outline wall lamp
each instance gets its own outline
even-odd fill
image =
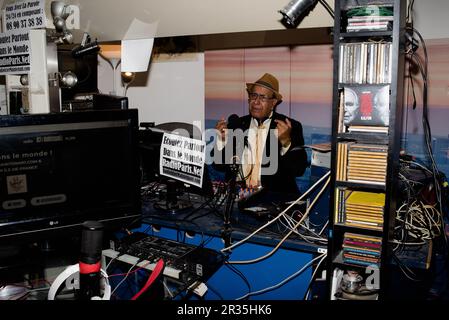
[[[334,14],[333,10],[328,3],[324,0],[292,0],[282,9],[278,11],[283,15],[282,22],[285,26],[289,28],[293,28],[297,27],[304,17],[308,15],[312,11],[318,1],[319,1],[328,12],[334,20]]]
[[[121,75],[122,83],[123,83],[125,87],[125,91],[124,93],[125,97],[127,95],[127,91],[130,84],[134,81],[136,74],[135,72],[122,72]]]

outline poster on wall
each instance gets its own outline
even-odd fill
[[[39,28],[45,27],[45,13],[44,8],[45,4],[45,0],[30,0],[17,2],[6,6],[3,12],[3,29],[5,32],[0,34],[0,74],[17,74],[29,72],[30,68],[31,50],[29,35],[29,30]]]
[[[205,142],[200,140],[188,138],[186,137],[174,134],[164,133],[162,140],[160,151],[160,174],[184,182],[193,186],[201,187],[202,185],[204,171],[205,153]]]

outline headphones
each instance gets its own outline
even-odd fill
[[[72,288],[79,289],[79,264],[75,264],[68,267],[61,273],[58,276],[54,281],[51,286],[48,293],[48,300],[54,300],[57,292],[61,285],[65,282],[65,287],[69,289],[74,289]],[[108,280],[108,276],[105,270],[101,269],[101,275],[103,276],[104,282],[103,297],[95,296],[90,299],[92,300],[110,300],[111,294],[111,287]]]

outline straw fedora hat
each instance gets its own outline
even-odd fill
[[[247,91],[249,92],[255,84],[256,85],[269,89],[275,94],[276,99],[280,101],[282,100],[282,96],[279,92],[279,83],[276,77],[268,73],[265,73],[262,77],[255,82],[253,83],[246,83]]]

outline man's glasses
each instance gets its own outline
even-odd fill
[[[274,98],[272,97],[267,97],[267,96],[256,93],[249,93],[249,100],[254,101],[258,98],[260,99],[258,100],[264,103]]]

